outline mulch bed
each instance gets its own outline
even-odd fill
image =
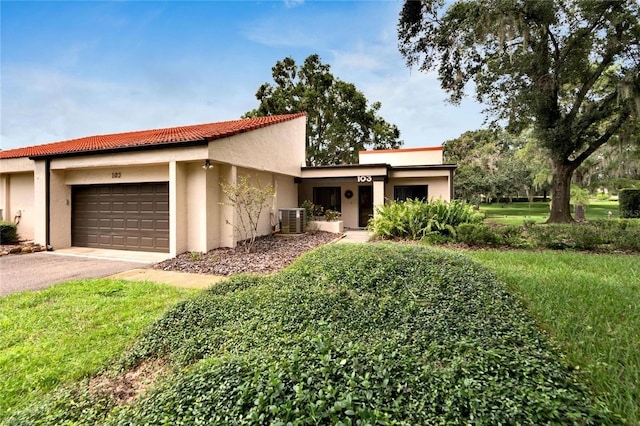
[[[340,238],[340,234],[324,232],[316,232],[297,235],[273,235],[257,238],[252,252],[248,253],[243,245],[233,248],[221,248],[212,250],[207,253],[184,253],[174,258],[156,264],[151,267],[159,270],[227,276],[240,273],[251,273],[264,274],[279,271],[291,263],[306,252]]]

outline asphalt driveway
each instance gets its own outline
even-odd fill
[[[0,260],[0,296],[22,291],[42,289],[58,283],[89,278],[101,278],[121,272],[146,266],[138,262],[131,262],[119,260],[82,257],[61,255],[47,252],[40,252],[31,254],[3,256]]]

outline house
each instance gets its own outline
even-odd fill
[[[219,247],[234,247],[241,237],[235,231],[238,218],[232,206],[226,205],[220,182],[234,183],[245,176],[273,187],[276,192],[267,214],[262,214],[258,230],[260,235],[268,234],[277,226],[279,209],[297,207],[306,199],[330,209],[341,211],[345,227],[363,227],[377,205],[383,204],[386,199],[402,199],[411,197],[452,199],[454,165],[442,165],[442,148],[426,148],[360,152],[360,161],[357,165],[305,167],[305,138],[306,114],[300,113],[170,128],[96,136],[9,150],[0,151],[0,211],[2,219],[17,222],[19,236],[56,249],[73,246],[162,252],[172,256],[188,251],[204,252]]]
[[[295,180],[298,184],[298,201],[309,200],[325,209],[340,211],[346,228],[364,228],[375,211],[374,206],[383,205],[386,200],[394,200],[403,201],[409,198],[432,199],[441,199],[449,201],[453,198],[453,179],[456,166],[443,164],[442,147],[428,147],[387,150],[359,151],[359,164],[332,166],[302,167],[300,179]]]

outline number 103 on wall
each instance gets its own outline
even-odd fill
[[[370,176],[357,176],[357,181],[358,183],[367,182],[372,182],[372,177]]]

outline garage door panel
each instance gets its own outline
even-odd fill
[[[149,219],[142,219],[140,222],[140,228],[141,230],[150,231],[154,231],[155,227],[155,223],[153,220]]]
[[[153,238],[146,237],[142,237],[141,239],[140,237],[140,242],[141,246],[146,248],[151,247],[155,244],[155,242]]]
[[[168,183],[141,184],[128,184],[79,186],[73,187],[72,226],[72,244],[76,246],[165,252],[169,252],[169,240]]]
[[[141,201],[140,204],[140,211],[143,212],[152,212],[156,211],[156,206],[153,204],[156,204],[152,201]]]
[[[113,212],[125,212],[125,205],[124,201],[114,201],[112,204],[112,208]]]

